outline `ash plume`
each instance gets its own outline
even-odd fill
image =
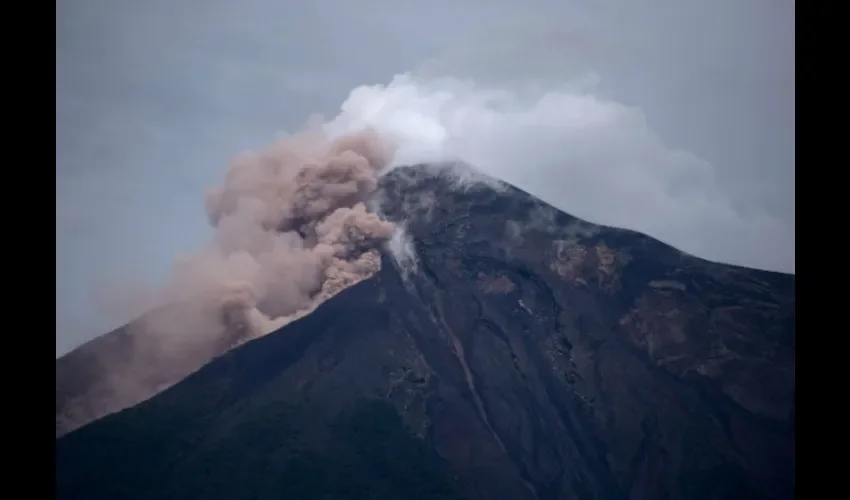
[[[359,280],[374,274],[380,266],[378,247],[392,236],[396,226],[367,210],[365,202],[377,186],[377,177],[392,158],[393,148],[370,128],[332,138],[319,129],[315,129],[280,139],[261,151],[240,155],[230,163],[222,185],[207,192],[206,211],[215,230],[215,239],[199,251],[179,260],[162,289],[156,291],[157,301],[154,307],[183,303],[168,314],[150,314],[143,319],[150,340],[176,355],[213,349],[212,356],[242,341],[266,333],[313,308],[319,302]]]
[[[264,149],[239,156],[229,164],[223,183],[206,194],[206,210],[215,235],[205,247],[178,260],[164,284],[152,287],[133,282],[103,293],[104,306],[117,314],[144,311],[140,318],[113,332],[82,345],[61,359],[57,367],[56,436],[62,435],[89,422],[145,400],[189,375],[213,358],[250,339],[265,334],[313,310],[321,302],[350,285],[375,273],[380,268],[379,248],[395,234],[395,225],[367,209],[366,202],[376,189],[380,172],[387,167],[396,149],[369,126],[327,135],[325,128],[318,127],[278,140]]]

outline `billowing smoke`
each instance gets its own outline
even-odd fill
[[[179,259],[166,283],[155,291],[156,306],[181,305],[145,317],[146,334],[178,351],[208,349],[219,352],[236,343],[270,331],[314,307],[316,303],[377,271],[380,264],[379,246],[393,235],[396,226],[368,210],[365,203],[376,188],[378,175],[389,164],[394,148],[370,129],[331,136],[317,128],[296,135],[282,138],[261,151],[242,154],[230,163],[222,186],[207,191],[206,206],[210,222],[216,229],[214,239],[198,252]]]
[[[262,150],[241,155],[230,162],[222,185],[206,193],[206,212],[215,230],[213,239],[199,251],[179,258],[165,283],[148,289],[142,286],[121,287],[121,292],[108,298],[112,307],[142,315],[125,327],[122,334],[108,335],[79,348],[83,351],[65,365],[73,368],[57,371],[57,436],[95,419],[144,400],[187,376],[212,358],[248,340],[267,333],[311,311],[319,303],[348,286],[374,274],[381,264],[379,248],[397,234],[395,226],[367,208],[367,202],[378,186],[378,175],[388,166],[395,152],[391,144],[368,126],[336,133],[318,127],[280,139]],[[73,367],[81,358],[96,375],[88,380]]]
[[[155,293],[159,303],[192,302],[178,323],[171,319],[151,330],[168,333],[164,337],[191,336],[196,330],[243,339],[267,332],[312,309],[321,300],[378,270],[378,248],[383,241],[406,273],[416,269],[416,257],[405,233],[366,208],[365,202],[376,189],[378,175],[397,165],[460,161],[493,176],[481,176],[471,169],[457,169],[457,188],[485,181],[499,189],[500,179],[519,186],[574,215],[600,223],[640,230],[699,256],[749,265],[793,269],[793,247],[781,243],[793,240],[793,228],[763,213],[739,213],[713,180],[713,166],[690,153],[670,148],[654,133],[639,110],[593,95],[591,84],[550,89],[542,92],[481,87],[474,82],[448,78],[428,80],[400,74],[387,85],[361,86],[351,92],[335,119],[297,135],[284,138],[261,151],[242,155],[231,162],[222,186],[207,193],[207,212],[216,231],[213,243],[178,263],[165,287]],[[436,203],[425,193],[406,201],[427,212]],[[775,263],[763,260],[764,246],[774,248]]]
[[[367,125],[399,144],[392,164],[407,164],[461,160],[493,178],[515,185],[568,213],[588,221],[640,231],[702,258],[735,264],[787,272],[794,271],[794,220],[767,211],[761,204],[759,191],[752,191],[746,200],[732,196],[730,187],[718,181],[718,168],[703,158],[664,142],[640,107],[624,104],[600,92],[593,74],[550,86],[481,84],[475,80],[450,77],[431,78],[404,73],[384,85],[366,85],[355,88],[341,107],[341,113],[328,125],[331,130],[354,130]],[[763,179],[764,192],[778,192],[771,178]],[[469,181],[482,182],[481,176],[471,176]]]

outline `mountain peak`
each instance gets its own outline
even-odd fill
[[[444,498],[453,490],[471,499],[644,498],[793,498],[794,276],[714,263],[695,258],[639,233],[591,224],[558,211],[520,190],[450,164],[396,168],[382,177],[370,206],[401,229],[382,254],[380,272],[332,297],[310,314],[270,334],[233,349],[164,392],[128,410],[101,419],[57,441],[58,498],[140,498],[145,496],[227,497],[228,491],[254,497],[306,496],[360,490],[360,497],[403,497],[424,481],[438,489],[421,498]],[[381,416],[380,436],[367,445],[342,432],[363,404],[375,404],[399,418],[398,426]],[[307,455],[340,483],[304,486],[275,479],[297,477]],[[350,456],[387,458],[384,453],[418,457],[416,471],[401,471],[388,460],[357,459],[369,483],[347,475]],[[129,465],[120,458],[136,453],[143,456]]]

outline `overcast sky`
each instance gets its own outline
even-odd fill
[[[57,306],[56,347],[58,355],[128,319],[106,316],[95,307],[101,284],[165,277],[177,253],[194,251],[210,236],[203,200],[204,189],[219,182],[229,159],[239,152],[269,143],[278,132],[295,130],[316,112],[344,124],[370,123],[426,146],[466,157],[482,169],[514,183],[566,211],[594,221],[639,229],[701,257],[769,269],[794,271],[794,5],[792,0],[579,0],[485,1],[314,0],[310,2],[181,0],[70,0],[57,3],[56,115],[57,149]]]

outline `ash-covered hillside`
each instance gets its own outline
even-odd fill
[[[594,225],[555,210],[522,191],[493,182],[474,182],[451,167],[398,168],[383,177],[371,206],[404,229],[388,244],[379,273],[339,293],[306,317],[224,354],[181,382],[141,404],[93,422],[57,440],[57,498],[262,498],[681,499],[794,498],[794,276],[703,261],[636,232]]]

